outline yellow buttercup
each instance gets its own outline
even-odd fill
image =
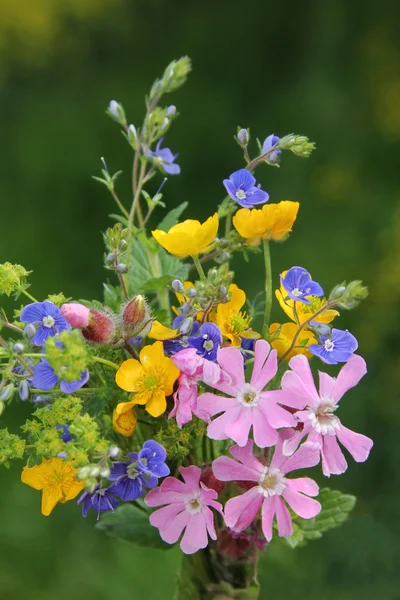
[[[250,245],[255,246],[260,244],[262,240],[266,240],[283,241],[289,234],[296,219],[299,208],[299,203],[291,201],[282,201],[275,204],[266,204],[260,209],[252,209],[244,208],[237,211],[232,220],[235,228],[238,232],[246,241]]]
[[[167,232],[160,230],[152,231],[152,234],[158,243],[170,253],[179,258],[185,258],[189,256],[196,257],[200,254],[208,251],[217,234],[219,223],[218,214],[216,213],[202,224],[196,220],[187,220],[175,225]]]

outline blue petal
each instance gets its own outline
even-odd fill
[[[79,380],[68,382],[64,380],[61,380],[60,387],[61,391],[66,394],[70,394],[73,393],[87,383],[89,379],[89,371],[87,370],[83,371]]]
[[[222,342],[222,336],[220,328],[216,325],[212,323],[208,322],[203,324],[200,328],[200,335],[206,335],[216,344],[220,345]]]
[[[239,204],[245,204],[250,207],[259,204],[266,203],[269,199],[268,193],[257,187],[253,187],[250,191],[247,192],[246,197],[244,200],[236,199]]]
[[[231,174],[229,178],[233,184],[236,190],[241,189],[244,191],[248,191],[252,189],[255,185],[256,181],[254,177],[248,170],[243,168]]]
[[[332,340],[335,346],[335,349],[346,350],[352,353],[356,351],[358,347],[358,343],[356,338],[349,332],[345,330],[332,329]]]
[[[227,192],[232,199],[236,201],[237,199],[236,194],[236,190],[234,185],[230,180],[226,179],[224,181],[223,179],[223,184]]]
[[[118,502],[110,493],[110,488],[106,489],[101,489],[93,493],[92,498],[92,504],[94,508],[98,511],[98,513],[107,511],[112,510],[112,511],[118,506]]]
[[[327,364],[337,364],[337,360],[335,358],[333,354],[333,351],[328,351],[322,346],[315,344],[313,344],[308,347],[308,349],[312,355],[318,356],[321,360]]]
[[[262,153],[264,154],[274,146],[280,139],[279,137],[274,135],[275,134],[270,134],[264,141],[262,147]],[[280,149],[275,152],[280,153]]]
[[[41,359],[43,360],[35,367],[33,376],[32,381],[33,387],[34,387],[43,391],[48,391],[54,388],[54,387],[58,382],[59,380],[53,369],[45,359]]]
[[[22,310],[20,316],[20,321],[24,323],[33,324],[41,323],[43,319],[47,314],[44,307],[42,302],[36,302],[26,305]]]
[[[45,300],[42,304],[46,315],[49,316],[54,317],[52,318],[56,319],[60,317],[64,320],[62,316],[62,314],[59,308],[53,303],[47,300]]]
[[[139,497],[144,494],[144,488],[142,479],[139,476],[134,479],[127,476],[120,478],[108,488],[109,492],[116,495],[120,498],[125,501],[134,501]]]
[[[51,328],[40,325],[37,330],[36,334],[35,335],[31,340],[33,344],[39,346],[43,346],[49,337],[53,336],[57,333]]]
[[[170,163],[166,163],[164,162],[162,166],[165,172],[170,175],[176,175],[180,174],[181,170],[180,166],[178,164]]]
[[[91,494],[88,492],[84,492],[80,497],[77,502],[78,505],[82,504],[82,517],[86,517],[89,511],[93,507],[91,499]]]
[[[310,281],[307,286],[305,292],[306,295],[319,296],[323,296],[324,292],[320,284],[314,281]]]
[[[127,475],[127,467],[128,467],[130,463],[126,462],[113,461],[110,474],[108,478],[111,481],[115,481],[119,479],[119,478]]]

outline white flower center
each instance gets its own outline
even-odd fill
[[[203,344],[203,348],[208,352],[212,350],[214,345],[212,341],[213,340],[206,340]]]
[[[246,192],[240,189],[236,191],[236,197],[241,200],[246,198]]]
[[[286,486],[286,480],[284,476],[279,469],[273,468],[265,467],[258,481],[259,486],[258,491],[266,497],[269,497],[282,494]]]
[[[243,387],[238,393],[237,398],[240,403],[246,407],[251,408],[258,405],[260,398],[260,393],[255,387],[250,384],[246,383]]]
[[[200,497],[200,492],[196,492],[188,497],[185,502],[185,507],[187,512],[191,514],[195,514],[199,513],[202,509],[203,505],[201,500]]]
[[[340,425],[340,421],[338,417],[334,415],[334,413],[338,407],[331,398],[321,398],[320,401],[309,407],[308,411],[308,418],[311,422],[313,428],[319,433],[323,435],[335,435],[336,431]]]
[[[325,349],[329,352],[333,351],[335,344],[331,341],[333,340],[327,339],[324,343],[324,345]]]
[[[292,294],[297,297],[302,296],[303,294],[303,293],[299,288],[295,288],[292,290]]]
[[[43,318],[42,322],[44,327],[51,328],[55,323],[55,321],[53,317],[49,315],[48,315]]]

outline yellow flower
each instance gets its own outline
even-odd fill
[[[48,460],[42,459],[42,464],[31,467],[25,466],[22,472],[21,477],[22,482],[32,487],[37,490],[42,490],[42,500],[41,511],[43,515],[48,516],[52,511],[58,502],[64,503],[75,498],[84,487],[84,481],[76,481],[76,475],[79,471],[73,467],[71,462],[67,462],[60,458],[52,458]]]
[[[167,233],[161,230],[152,231],[153,237],[170,253],[180,258],[191,256],[197,257],[200,253],[207,252],[217,234],[219,223],[218,214],[216,213],[202,224],[196,220],[186,220],[173,226]]]
[[[321,308],[327,301],[323,298],[312,296],[306,298],[311,301],[309,305],[302,302],[296,302],[296,306],[297,316],[300,324],[307,320]],[[288,297],[287,292],[281,284],[280,289],[274,292],[281,307],[289,318],[296,322],[296,318],[294,314],[294,301]],[[314,321],[321,323],[328,324],[339,314],[338,311],[331,309],[327,309],[315,318]],[[287,271],[285,271],[281,274],[283,278],[286,275]]]
[[[172,339],[178,336],[179,334],[178,330],[169,328],[163,325],[157,321],[153,321],[152,326],[148,335],[149,338],[163,341],[166,340]]]
[[[275,323],[270,325],[269,331],[272,338],[279,329],[277,337],[270,342],[272,347],[277,350],[279,359],[281,358],[289,348],[298,329],[297,323],[286,323],[282,325]],[[303,329],[300,333],[296,341],[296,347],[284,358],[287,360],[298,354],[303,354],[308,357],[312,355],[307,349],[309,345],[318,343],[311,330]],[[299,347],[299,344],[305,340],[308,340],[305,346]]]
[[[283,241],[289,234],[296,219],[299,207],[299,203],[290,201],[282,201],[276,204],[265,204],[262,209],[252,209],[244,208],[237,211],[233,218],[233,224],[235,228],[242,237],[246,239],[247,243],[252,246],[260,245],[261,240],[266,240]]]
[[[145,346],[140,353],[140,362],[135,359],[129,359],[123,362],[116,374],[116,382],[118,386],[128,392],[132,392],[131,400],[125,404],[125,412],[137,404],[146,405],[146,409],[153,417],[157,417],[164,413],[166,409],[166,396],[172,395],[174,384],[180,372],[171,359],[164,355],[163,346],[162,341],[157,341],[153,345]]]
[[[245,305],[246,297],[245,292],[239,288],[236,284],[229,285],[230,299],[228,302],[219,304],[216,311],[210,315],[210,320],[217,324],[221,331],[223,336],[231,341],[232,345],[236,347],[241,347],[241,338],[246,338],[256,339],[261,336],[249,328],[251,320],[244,311],[239,310]]]
[[[137,419],[136,413],[132,409],[131,402],[123,402],[119,403],[113,413],[113,424],[114,430],[118,433],[127,437],[132,435],[136,429]]]

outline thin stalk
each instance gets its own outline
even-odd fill
[[[129,214],[128,212],[122,204],[117,195],[113,189],[110,190],[112,196],[117,204],[122,214],[127,218],[129,218]]]
[[[192,256],[193,261],[196,268],[200,277],[200,279],[204,281],[206,278],[205,273],[202,266],[198,256]]]
[[[93,360],[96,362],[112,367],[113,369],[117,370],[119,369],[119,365],[106,359],[104,359],[100,357],[93,357]]]
[[[282,361],[288,354],[292,351],[296,344],[296,342],[302,330],[314,320],[318,316],[327,310],[333,308],[336,304],[328,302],[323,306],[310,317],[299,326],[294,336],[291,344],[280,360]]]
[[[35,303],[38,302],[34,297],[25,290],[21,290],[22,293],[29,299],[33,302]]]
[[[269,244],[267,239],[263,241],[263,248],[265,267],[265,272],[266,276],[265,283],[265,307],[264,322],[265,328],[269,326],[271,312],[272,302],[272,277],[271,260]]]

